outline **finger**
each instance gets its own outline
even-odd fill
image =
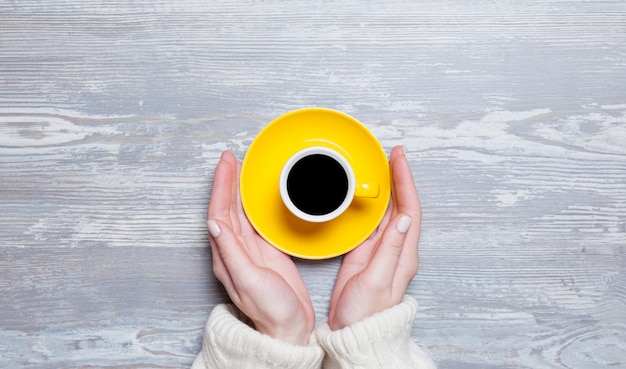
[[[392,150],[391,159],[391,164],[392,170],[394,199],[397,212],[409,215],[412,219],[411,225],[407,233],[404,247],[402,251],[396,274],[402,280],[411,280],[417,271],[418,259],[418,247],[422,214],[420,202],[411,170],[404,151],[401,147],[396,147]]]
[[[222,160],[228,163],[230,171],[230,216],[232,229],[239,234],[241,230],[241,220],[239,216],[239,210],[241,207],[241,201],[239,193],[239,187],[240,163],[232,152],[227,150],[222,153]]]
[[[394,206],[396,209],[396,214],[401,213],[409,215],[413,221],[413,227],[410,228],[408,234],[409,242],[415,244],[419,241],[419,236],[422,213],[419,197],[415,185],[411,169],[403,149],[400,147],[396,147],[392,150],[391,161],[391,169],[393,182],[392,192],[394,195]]]
[[[232,183],[233,179],[232,174],[232,165],[225,151],[217,165],[214,177],[213,188],[211,194],[208,211],[207,215],[208,219],[220,219],[224,221],[230,221],[230,217],[232,206],[234,200],[232,197]]]
[[[212,221],[207,221],[207,225],[209,236],[209,241],[211,249],[211,256],[213,268],[212,269],[214,274],[217,278],[224,286],[228,293],[234,289],[232,284],[232,280],[230,274],[225,265],[219,252],[216,240],[211,234],[219,235],[221,231],[219,227],[216,222]]]
[[[236,212],[240,226],[240,231],[250,234],[256,234],[256,232],[251,225],[243,206],[240,189],[240,177],[242,165],[240,161],[236,160],[236,184],[236,196],[237,200],[236,207]]]
[[[228,273],[232,286],[225,285],[232,299],[231,290],[232,288],[236,294],[237,285],[243,280],[250,277],[250,274],[257,268],[242,247],[233,230],[223,221],[215,219],[210,219],[207,223],[210,236],[214,242],[216,251],[225,271]]]
[[[232,196],[232,156],[227,152],[223,152],[216,168],[211,196],[207,215],[208,219],[219,219],[225,222],[231,222],[232,205],[233,201]],[[225,287],[228,291],[232,291],[232,281],[218,250],[216,240],[210,234],[212,223],[207,222],[209,229],[209,239],[212,252],[212,257],[213,271],[215,275]]]
[[[392,177],[392,191],[394,199],[398,212],[408,214],[413,217],[417,216],[421,217],[421,211],[419,198],[409,163],[402,147],[398,146],[392,150],[390,162]]]
[[[235,160],[236,179],[236,183],[237,187],[236,190],[236,194],[238,209],[239,210],[243,211],[243,207],[241,199],[240,184],[240,178],[241,174],[242,164],[239,160]]]
[[[384,287],[390,287],[394,280],[394,276],[401,256],[403,251],[407,234],[412,222],[411,217],[405,214],[400,214],[392,219],[392,221],[387,227],[384,232],[380,243],[374,255],[365,271],[366,277],[372,284]]]
[[[389,203],[385,212],[385,213],[374,234],[382,234],[384,230],[389,223],[391,219],[395,214],[393,214],[394,212],[394,206],[395,208],[393,197],[389,199]]]
[[[399,146],[397,146],[392,149],[390,156],[390,177],[391,193],[390,202],[389,206],[391,211],[388,213],[393,216],[394,216],[398,213],[397,206],[395,183],[394,174],[394,162],[397,161],[397,156],[402,154],[404,149],[401,147],[398,149]],[[399,154],[400,148],[402,150]]]

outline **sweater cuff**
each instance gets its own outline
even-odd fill
[[[309,346],[300,346],[287,343],[258,332],[242,321],[246,317],[233,305],[222,304],[216,306],[213,310],[206,325],[202,349],[191,369],[202,368],[210,369],[239,368],[243,369],[280,368],[320,369],[324,353],[316,339],[315,335],[311,335]]]
[[[427,354],[412,341],[410,335],[412,325],[418,310],[417,302],[411,297],[405,296],[401,303],[342,329],[333,332],[326,321],[316,329],[316,335],[322,346],[327,353],[324,366],[335,368],[435,368],[434,364]]]

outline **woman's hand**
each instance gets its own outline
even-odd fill
[[[244,212],[239,193],[239,176],[241,165],[231,152],[225,151],[217,167],[208,212],[208,223],[209,237],[212,249],[213,271],[224,286],[233,303],[253,322],[257,331],[292,344],[306,345],[315,325],[315,315],[307,289],[295,265],[289,256],[277,250],[258,235],[249,222]]]
[[[390,205],[381,223],[375,232],[364,242],[345,256],[338,274],[331,300],[328,322],[332,331],[343,328],[400,303],[410,282],[417,272],[418,264],[418,247],[421,219],[421,207],[410,168],[402,147],[395,147],[390,154],[390,165],[392,177],[392,197]]]

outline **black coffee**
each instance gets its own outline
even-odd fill
[[[302,158],[295,163],[288,175],[286,183],[288,195],[295,206],[303,212],[312,215],[323,215],[331,213],[339,207],[343,202],[348,192],[348,178],[346,173],[340,163],[331,157],[321,154],[314,154]]]

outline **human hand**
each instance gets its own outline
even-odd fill
[[[421,207],[410,168],[402,147],[398,146],[393,148],[390,157],[390,166],[392,177],[392,199],[385,215],[376,231],[364,242],[345,256],[339,271],[330,302],[328,323],[332,330],[338,330],[400,303],[410,282],[417,272],[418,264],[418,245],[421,221]]]
[[[259,236],[249,222],[244,212],[239,193],[239,175],[242,165],[231,152],[225,151],[217,167],[208,212],[208,230],[212,250],[213,272],[224,286],[233,303],[253,322],[256,330],[289,343],[306,345],[315,325],[315,315],[307,289],[295,265],[289,256],[276,249]]]

